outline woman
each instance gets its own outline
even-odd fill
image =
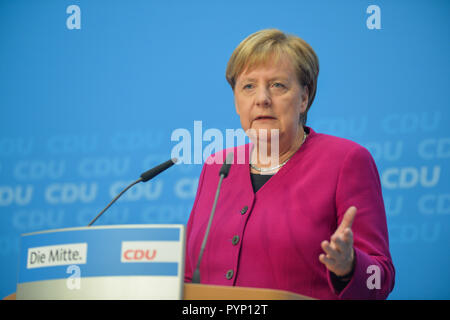
[[[268,288],[285,290],[320,299],[385,299],[393,288],[395,271],[390,256],[385,212],[377,168],[369,152],[359,145],[348,140],[317,133],[306,125],[307,113],[315,97],[319,65],[317,57],[312,48],[300,38],[272,29],[256,32],[244,40],[234,51],[227,66],[226,77],[234,92],[236,109],[244,130],[248,133],[252,143],[215,154],[212,158],[224,159],[227,153],[233,151],[235,159],[228,176],[223,182],[219,199],[200,267],[201,283],[223,285]],[[191,282],[211,210],[221,165],[210,159],[203,167],[193,208],[187,226],[185,282]],[[235,157],[248,154],[243,165]],[[277,133],[263,140],[263,132]]]

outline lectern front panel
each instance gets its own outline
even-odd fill
[[[124,225],[120,226],[102,226],[53,230],[26,234],[21,236],[17,299],[181,299],[184,276],[184,251],[185,237],[183,225]]]

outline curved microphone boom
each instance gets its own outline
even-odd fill
[[[124,189],[105,207],[87,226],[91,226],[109,207],[115,202],[129,189],[136,184],[140,182],[146,182],[153,178],[157,175],[169,168],[177,162],[177,158],[173,158],[141,174],[139,179],[135,181],[129,185]]]

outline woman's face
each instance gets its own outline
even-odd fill
[[[303,90],[298,81],[296,73],[292,64],[286,57],[281,57],[276,64],[270,62],[266,64],[255,68],[249,72],[245,70],[238,76],[234,90],[236,111],[240,117],[241,125],[246,132],[250,129],[254,129],[258,135],[259,129],[268,129],[267,136],[270,137],[270,130],[275,129],[279,129],[279,143],[280,151],[288,149],[294,142],[294,141],[303,131],[299,122],[300,114],[306,111],[308,100],[308,95],[307,90]]]

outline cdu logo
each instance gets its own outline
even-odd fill
[[[180,251],[179,243],[172,241],[123,241],[121,251],[121,263],[140,263],[163,262],[177,262]]]
[[[127,249],[123,254],[123,259],[126,261],[143,261],[143,260],[147,261],[151,261],[155,259],[157,252],[157,250],[153,249]]]

